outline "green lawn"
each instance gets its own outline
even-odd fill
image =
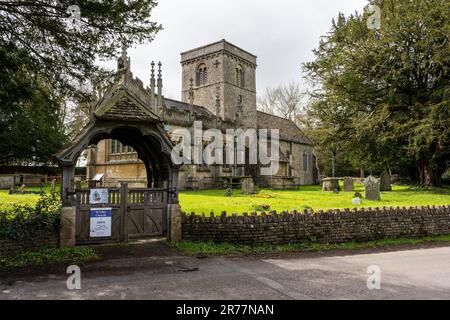
[[[263,205],[270,205],[271,209],[279,211],[290,210],[302,210],[306,209],[323,210],[354,207],[351,202],[354,194],[342,192],[338,194],[331,192],[322,192],[320,186],[302,186],[299,190],[285,191],[264,189],[257,195],[243,195],[237,190],[232,197],[225,197],[225,190],[213,190],[180,192],[180,199],[182,210],[189,213],[191,212],[208,214],[212,212],[219,214],[225,210],[229,214],[236,213],[251,212],[255,211],[256,207]],[[450,187],[439,189],[419,189],[406,186],[394,186],[394,192],[383,192],[381,201],[363,201],[362,207],[404,206],[427,205],[450,205]],[[10,206],[16,203],[34,205],[38,199],[40,195],[9,195],[7,191],[0,191],[0,208]],[[363,185],[358,185],[355,190],[363,193]],[[49,192],[49,186],[43,190]]]
[[[39,197],[39,195],[9,195],[8,191],[2,190],[0,190],[0,209],[3,208],[12,206],[14,204],[26,204],[33,205],[38,201]]]
[[[0,209],[11,206],[15,204],[22,204],[35,205],[41,195],[35,194],[21,195],[19,194],[9,195],[9,190],[0,190]],[[42,190],[46,193],[51,193],[51,188],[49,183],[42,188],[36,187],[29,187],[24,190],[29,191],[36,191],[38,192]],[[61,186],[57,186],[57,190],[59,190]]]
[[[183,211],[188,213],[193,212],[199,214],[203,213],[208,214],[212,212],[219,214],[223,211],[227,211],[228,214],[236,213],[240,214],[244,212],[253,212],[257,206],[266,205],[270,205],[272,210],[282,211],[287,210],[302,210],[307,209],[322,210],[346,208],[355,208],[351,201],[355,193],[350,193],[342,192],[338,194],[331,192],[323,192],[319,186],[302,186],[300,190],[288,191],[284,191],[263,189],[258,195],[243,195],[236,191],[233,197],[226,197],[224,190],[216,190],[180,192],[180,200]],[[382,201],[369,201],[363,200],[363,204],[359,207],[407,206],[424,205],[450,205],[450,187],[439,189],[432,189],[428,190],[422,189],[418,190],[408,186],[394,186],[393,192],[382,192]],[[358,185],[355,189],[363,194],[364,188],[362,185]]]

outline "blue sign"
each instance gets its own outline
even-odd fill
[[[95,208],[90,210],[90,237],[94,238],[105,237],[112,237],[112,208]]]

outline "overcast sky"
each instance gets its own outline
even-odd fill
[[[158,33],[155,40],[151,44],[129,49],[132,72],[148,85],[150,64],[151,60],[163,62],[164,95],[169,98],[180,99],[181,81],[180,53],[193,48],[224,39],[258,56],[257,87],[259,94],[266,88],[293,81],[301,82],[301,63],[312,60],[312,50],[317,47],[320,37],[330,30],[331,20],[341,12],[347,14],[362,10],[368,4],[367,0],[161,0],[153,13],[153,19],[163,25],[164,30]],[[107,65],[116,66],[112,62]]]

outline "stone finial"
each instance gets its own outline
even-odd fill
[[[220,92],[220,88],[218,85],[216,88],[216,115],[215,124],[216,130],[219,126],[219,122],[221,110],[221,101]]]
[[[162,73],[162,64],[160,61],[158,64],[158,76],[157,85],[158,95],[157,106],[158,114],[162,114],[163,108],[163,101],[162,90],[163,86]]]
[[[194,79],[192,78],[190,78],[189,83],[189,101],[192,106],[194,103]]]
[[[195,99],[194,90],[194,79],[192,78],[190,78],[189,91],[189,122],[191,125],[194,119],[194,111],[193,107]]]
[[[150,105],[151,109],[156,113],[157,111],[155,107],[156,105],[156,101],[155,90],[156,86],[155,71],[155,63],[153,60],[151,63],[151,68],[150,87],[151,102]]]
[[[218,85],[216,88],[216,116],[218,117],[220,116],[221,106],[220,88]]]
[[[155,77],[155,63],[153,60],[151,63],[151,79],[154,79]]]
[[[118,70],[122,70],[129,71],[130,67],[130,59],[128,56],[127,49],[128,49],[125,43],[124,43],[122,47],[122,51],[121,56],[118,61]]]
[[[237,109],[238,113],[242,113],[243,111],[243,96],[241,93],[239,96],[238,94]]]
[[[158,63],[158,79],[162,79],[162,65],[161,61],[159,62]]]

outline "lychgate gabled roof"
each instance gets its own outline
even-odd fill
[[[160,117],[156,113],[151,106],[151,96],[139,79],[134,79],[132,73],[128,71],[123,76],[121,80],[113,85],[99,101],[95,109],[94,116],[99,119],[108,120],[142,121],[160,121]]]

